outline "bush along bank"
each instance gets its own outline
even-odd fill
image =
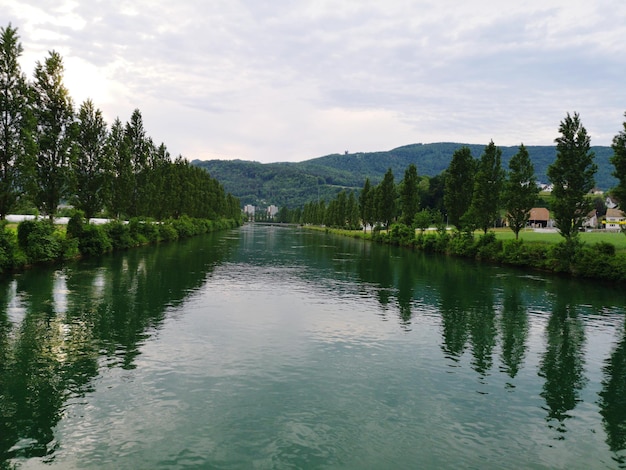
[[[626,253],[616,253],[614,245],[604,242],[588,245],[576,239],[570,242],[564,241],[557,243],[526,243],[522,240],[499,240],[493,232],[477,236],[470,232],[448,231],[442,226],[435,232],[420,232],[416,234],[415,229],[399,223],[391,226],[388,232],[382,231],[375,228],[371,233],[353,232],[355,237],[370,239],[375,242],[411,248],[434,253],[439,253],[505,265],[522,267],[530,269],[556,273],[577,277],[622,283],[626,283]]]
[[[178,240],[211,232],[233,228],[240,225],[239,221],[232,219],[209,220],[192,218],[185,216],[160,222],[138,218],[132,219],[127,223],[120,221],[113,221],[100,225],[90,224],[86,222],[81,213],[76,213],[70,219],[65,228],[53,225],[48,219],[28,220],[19,223],[16,230],[9,228],[6,221],[0,222],[0,273],[12,272],[32,265],[57,262],[84,257],[90,257],[149,244]]]

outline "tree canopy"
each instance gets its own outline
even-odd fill
[[[613,189],[613,193],[620,202],[620,206],[623,210],[626,209],[626,119],[623,123],[623,129],[613,138],[612,147],[614,154],[611,158],[611,162],[614,167],[613,175],[619,180],[617,186]],[[626,113],[623,115],[626,117]]]
[[[504,177],[504,172],[501,167],[501,150],[491,141],[489,145],[485,147],[484,151],[477,165],[477,170],[474,177],[472,197],[468,216],[477,227],[482,229],[485,234],[489,228],[494,226],[494,224],[499,217],[500,199]]]
[[[535,205],[539,191],[535,178],[534,168],[525,145],[520,145],[518,153],[509,161],[509,170],[507,178],[504,184],[504,206],[506,210],[510,228],[515,234],[516,239],[518,239],[520,230],[525,227],[529,219],[530,211]]]
[[[240,218],[239,200],[226,192],[221,184],[206,171],[190,164],[181,155],[173,162],[165,145],[156,146],[144,127],[141,112],[136,108],[126,124],[117,117],[109,129],[101,112],[91,100],[84,101],[76,113],[69,89],[65,87],[63,59],[57,51],[50,51],[44,60],[36,63],[32,82],[21,72],[18,60],[23,51],[16,29],[10,25],[0,29],[0,219],[20,202],[34,204],[38,211],[53,220],[61,203],[70,203],[88,218],[99,214],[114,217],[147,217],[160,219],[187,216],[198,218]]]
[[[551,207],[557,227],[562,236],[568,240],[575,238],[584,220],[592,207],[592,202],[585,197],[594,186],[594,175],[597,170],[594,160],[594,154],[590,149],[590,138],[582,124],[578,112],[571,115],[567,113],[559,128],[560,136],[555,141],[557,145],[557,156],[555,162],[548,167],[548,176],[553,186],[551,202]]]
[[[462,228],[462,217],[468,210],[471,204],[474,187],[474,177],[476,169],[476,163],[468,147],[462,147],[453,154],[452,160],[445,174],[444,204],[446,209],[449,222],[458,228]]]
[[[4,219],[9,212],[15,207],[23,193],[23,188],[27,185],[24,177],[28,159],[33,153],[32,136],[33,122],[28,101],[29,89],[26,77],[22,71],[18,60],[24,51],[19,39],[18,31],[9,24],[6,28],[0,28],[0,219]]]

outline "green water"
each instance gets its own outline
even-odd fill
[[[278,468],[415,469],[626,468],[626,368],[625,293],[623,289],[441,258],[293,228],[246,226],[235,231],[133,251],[58,268],[31,270],[0,283],[0,468],[99,468],[123,469],[162,468],[261,469]]]

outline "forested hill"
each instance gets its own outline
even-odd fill
[[[214,160],[206,161],[194,160],[192,164],[202,167],[223,184],[225,190],[239,198],[242,203],[255,205],[272,204],[279,206],[297,207],[318,198],[328,199],[344,188],[360,189],[368,176],[373,184],[379,183],[388,168],[392,169],[397,183],[401,180],[408,165],[413,162],[417,167],[419,174],[431,177],[438,175],[447,168],[455,150],[465,145],[469,147],[474,157],[479,159],[486,145],[453,143],[435,143],[431,144],[413,144],[382,152],[334,154],[296,163],[262,163],[238,160]],[[614,154],[610,147],[597,146],[593,148],[598,169],[596,176],[596,187],[606,190],[611,188],[618,182],[610,175],[614,169],[608,159]],[[547,183],[546,168],[555,160],[555,146],[528,146],[527,149],[534,164],[538,181]],[[517,146],[501,147],[503,168],[508,168],[509,159],[519,150]]]

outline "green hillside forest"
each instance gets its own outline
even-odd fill
[[[397,177],[402,175],[409,164],[416,164],[420,176],[435,177],[448,167],[454,151],[463,146],[469,147],[474,157],[479,159],[486,145],[454,143],[408,144],[390,151],[359,153],[333,154],[296,163],[263,163],[240,160],[195,160],[190,163],[205,169],[223,184],[225,190],[238,198],[242,204],[262,205],[271,204],[293,208],[302,206],[307,202],[319,199],[329,200],[343,189],[361,190],[366,177],[370,178],[372,184],[378,184],[389,167]],[[607,190],[617,185],[617,181],[611,174],[615,168],[609,161],[614,152],[610,146],[594,146],[593,149],[598,170],[595,176],[597,188]],[[546,169],[556,158],[555,146],[527,146],[539,182],[547,183]],[[502,147],[502,168],[508,168],[508,161],[518,150],[518,146]]]

